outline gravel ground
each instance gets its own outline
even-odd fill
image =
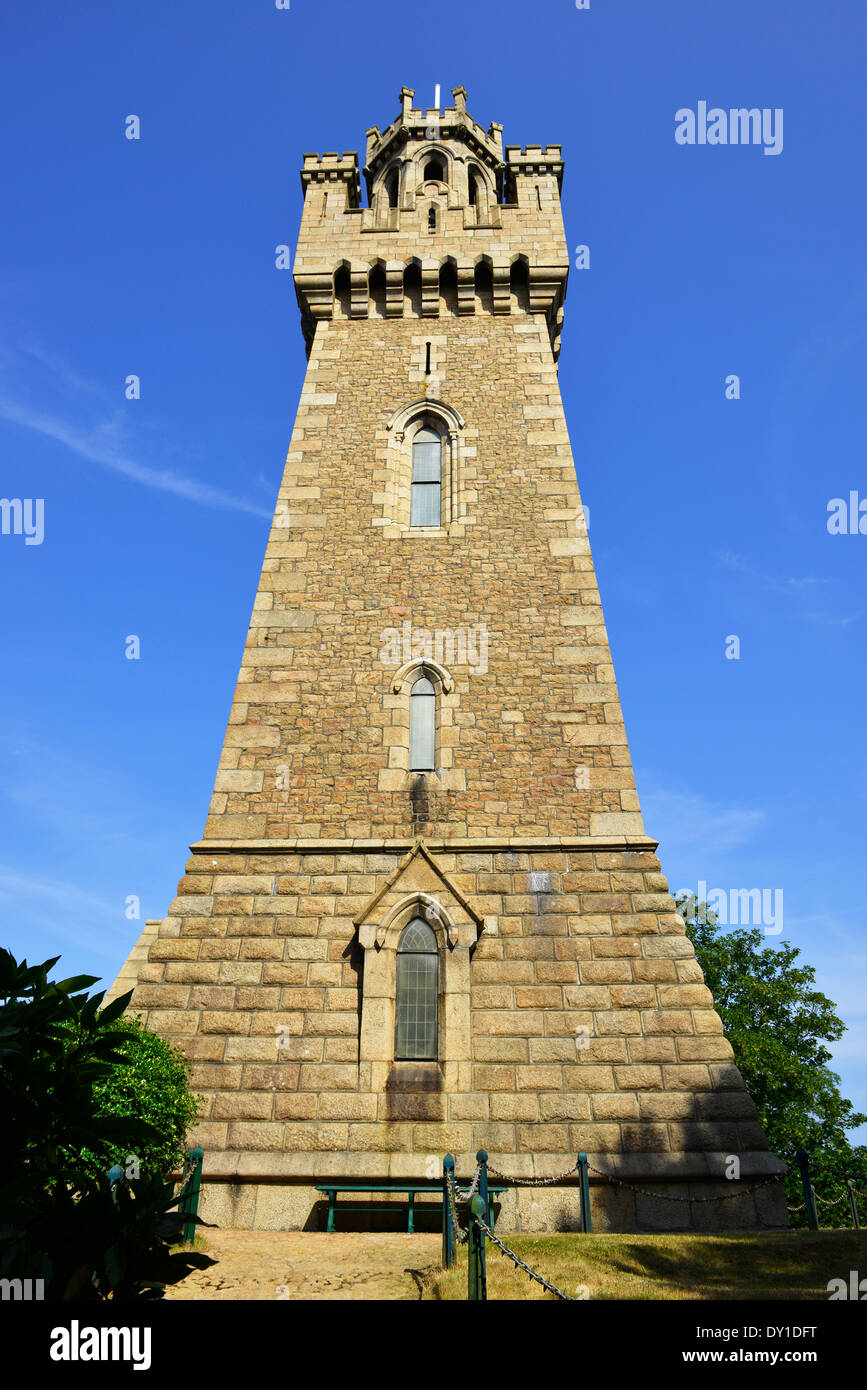
[[[200,1247],[219,1263],[203,1271],[196,1271],[166,1292],[166,1299],[262,1300],[412,1300],[420,1297],[416,1274],[440,1262],[441,1236],[429,1234],[277,1232],[228,1230],[207,1232]]]

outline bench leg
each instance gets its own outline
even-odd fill
[[[334,1232],[335,1226],[335,1214],[336,1190],[329,1191],[329,1205],[328,1210],[327,1225],[326,1229],[328,1233]]]
[[[415,1194],[411,1189],[408,1194],[409,1201],[408,1206],[408,1224],[407,1229],[410,1234],[414,1233],[414,1202]]]

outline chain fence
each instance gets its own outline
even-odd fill
[[[526,1272],[530,1279],[536,1281],[561,1301],[581,1301],[566,1294],[542,1275],[535,1271],[502,1241],[480,1216],[475,1215],[471,1217],[486,1235],[504,1256],[508,1257],[517,1267]]]
[[[461,1227],[459,1223],[456,1206],[456,1186],[453,1172],[446,1175],[445,1182],[448,1206],[448,1213],[454,1238],[457,1243],[463,1245],[468,1241],[468,1232]],[[476,1187],[481,1175],[481,1165],[477,1168],[471,1191]]]
[[[730,1200],[749,1195],[754,1192],[785,1179],[789,1170],[766,1179],[747,1188],[740,1188],[734,1192],[710,1196],[681,1196],[660,1192],[653,1192],[635,1185],[603,1171],[588,1163],[588,1168],[611,1183],[650,1198],[688,1204],[699,1203],[709,1203]]]
[[[487,1170],[490,1174],[508,1183],[512,1186],[522,1186],[543,1187],[558,1184],[580,1172],[580,1165],[577,1161],[573,1167],[561,1174],[543,1179],[539,1178],[520,1178],[507,1175],[494,1168],[489,1163]]]
[[[486,1299],[485,1241],[489,1240],[501,1255],[557,1299],[563,1301],[582,1301],[567,1294],[554,1283],[529,1265],[497,1235],[487,1219],[492,1213],[488,1190],[488,1176],[494,1177],[514,1188],[541,1188],[564,1184],[579,1187],[581,1206],[581,1231],[590,1233],[589,1172],[608,1183],[644,1197],[689,1205],[721,1202],[749,1196],[783,1182],[798,1170],[787,1168],[749,1186],[738,1186],[734,1191],[707,1196],[681,1195],[650,1190],[598,1168],[581,1152],[573,1166],[561,1173],[545,1177],[520,1177],[503,1172],[489,1164],[486,1151],[478,1150],[476,1171],[468,1188],[459,1188],[454,1175],[454,1160],[449,1154],[443,1164],[444,1203],[444,1266],[449,1267],[454,1261],[454,1252],[458,1245],[468,1246],[468,1299]],[[808,1156],[801,1150],[797,1157],[805,1198],[804,1202],[786,1206],[786,1211],[792,1215],[805,1211],[811,1229],[819,1229],[816,1202],[833,1209],[849,1197],[854,1228],[861,1228],[854,1197],[867,1198],[848,1178],[845,1191],[827,1199],[816,1192],[810,1181]],[[457,1210],[457,1200],[470,1204],[467,1228],[461,1227]],[[702,1181],[714,1181],[712,1175],[705,1175]]]

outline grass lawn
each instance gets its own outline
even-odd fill
[[[662,1234],[633,1235],[603,1234],[499,1235],[523,1260],[570,1296],[576,1296],[579,1286],[586,1286],[591,1300],[702,1300],[828,1300],[827,1284],[833,1277],[848,1279],[850,1269],[867,1271],[867,1231],[832,1230],[724,1235]],[[487,1293],[490,1300],[549,1299],[554,1297],[522,1273],[487,1241]],[[467,1296],[467,1247],[461,1247],[453,1270],[433,1270],[424,1279],[424,1298],[438,1300],[465,1300]]]

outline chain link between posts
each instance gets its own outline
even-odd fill
[[[772,1176],[748,1188],[742,1188],[730,1193],[707,1197],[682,1197],[644,1189],[597,1168],[588,1162],[587,1168],[610,1183],[627,1189],[646,1197],[683,1203],[724,1201],[742,1197],[784,1180],[790,1170]],[[561,1301],[579,1301],[566,1294],[542,1275],[534,1270],[503,1242],[481,1217],[473,1214],[469,1219],[475,1222],[501,1254]],[[455,1188],[453,1173],[447,1183],[450,1218],[456,1241],[462,1244],[467,1242],[469,1232],[461,1229],[458,1223],[455,1201],[455,1190],[462,1200],[470,1200],[478,1188],[482,1170],[479,1164],[469,1189],[465,1192]],[[573,1167],[561,1174],[546,1178],[520,1178],[508,1175],[488,1164],[487,1173],[513,1186],[534,1187],[550,1186],[564,1181],[579,1172],[580,1166],[577,1162]],[[840,1193],[836,1199],[825,1199],[814,1193],[817,1200],[828,1206],[837,1205],[848,1194]],[[805,1202],[793,1207],[787,1206],[787,1211],[793,1214],[806,1208]],[[854,1193],[863,1198],[867,1195],[853,1188]]]
[[[638,1187],[611,1174],[607,1174],[588,1163],[588,1169],[614,1184],[650,1198],[689,1204],[694,1203],[708,1203],[729,1200],[745,1196],[770,1185],[784,1180],[788,1172],[775,1175],[749,1188],[741,1188],[733,1192],[714,1196],[688,1196],[684,1197],[660,1192],[654,1192]]]
[[[447,1177],[446,1184],[450,1219],[455,1240],[458,1244],[466,1244],[469,1234],[468,1230],[464,1230],[460,1227],[457,1215],[455,1195],[456,1188],[453,1172]],[[481,1168],[478,1168],[473,1182],[474,1187],[480,1176]]]
[[[827,1199],[814,1192],[814,1196],[816,1200],[827,1206],[834,1206],[849,1195],[846,1193],[841,1193],[836,1199]]]
[[[511,1260],[518,1267],[528,1274],[530,1279],[536,1281],[557,1298],[563,1301],[580,1301],[566,1294],[555,1285],[530,1267],[514,1252],[507,1247],[481,1217],[473,1215],[471,1219],[481,1228],[487,1238],[491,1240],[501,1253]]]
[[[522,1178],[512,1177],[501,1172],[488,1164],[488,1173],[495,1177],[507,1182],[511,1185],[520,1186],[542,1187],[557,1184],[574,1175],[579,1171],[580,1166],[577,1162],[572,1168],[561,1174],[543,1179],[537,1178]]]
[[[475,1195],[480,1183],[482,1172],[481,1166],[478,1165],[470,1187],[466,1191],[462,1191],[455,1183],[455,1190],[458,1198],[463,1201],[471,1201],[472,1197]]]

